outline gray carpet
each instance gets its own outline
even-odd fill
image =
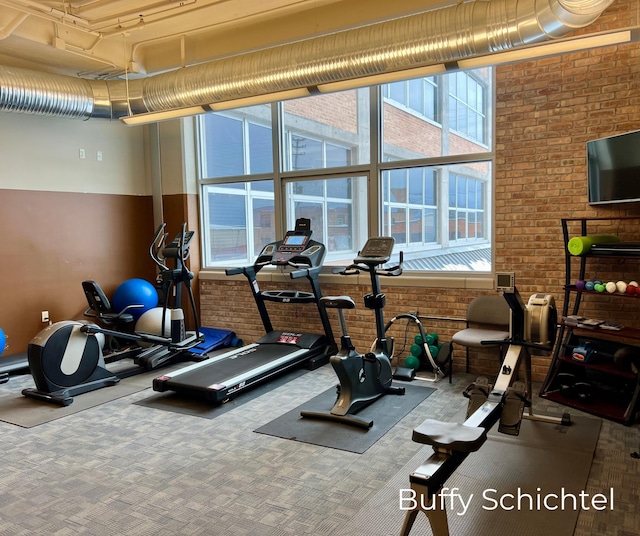
[[[161,373],[155,370],[122,379],[118,384],[75,396],[73,403],[68,406],[62,406],[22,396],[22,390],[26,388],[34,388],[35,384],[31,375],[12,376],[0,396],[0,421],[26,428],[30,428],[95,407],[114,400],[151,388],[153,379]],[[186,365],[184,363],[177,365],[172,365],[161,370],[168,370],[181,367]]]
[[[585,490],[602,422],[596,418],[574,417],[574,424],[569,427],[527,420],[523,421],[520,436],[508,436],[492,430],[487,441],[479,451],[470,455],[447,482],[448,488],[457,488],[468,507],[466,511],[461,502],[447,501],[450,535],[467,535],[572,536],[581,507],[574,508],[572,501],[567,501],[565,509],[549,510],[542,506],[539,510],[535,502],[538,495],[569,493],[578,495]],[[425,446],[371,501],[366,509],[352,519],[338,534],[342,536],[384,536],[399,533],[405,514],[399,507],[401,490],[409,488],[409,474],[425,461],[433,450]],[[427,536],[433,534],[424,513],[419,513],[411,531],[411,536]],[[534,497],[533,509],[525,498],[519,503],[506,494],[517,496],[519,490]],[[504,508],[494,502],[505,496]],[[596,491],[609,495],[609,488]]]
[[[358,417],[366,420],[371,419],[375,424],[367,430],[344,424],[329,421],[304,418],[300,414],[301,410],[312,411],[329,412],[336,400],[336,391],[334,386],[319,395],[261,427],[255,430],[256,432],[282,438],[362,454],[393,427],[399,421],[434,392],[434,388],[413,384],[402,384],[406,391],[404,395],[386,395],[357,413]]]

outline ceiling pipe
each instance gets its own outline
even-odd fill
[[[89,80],[0,66],[0,110],[83,119],[96,118],[116,119],[128,115],[181,109],[301,88],[313,88],[323,84],[458,60],[512,49],[561,37],[575,29],[589,26],[614,0],[490,0],[462,3],[454,6],[236,56],[187,67],[143,79],[127,80]]]

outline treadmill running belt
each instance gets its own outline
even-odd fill
[[[258,344],[238,349],[209,360],[195,364],[158,378],[154,379],[154,389],[158,391],[172,390],[176,392],[198,396],[217,403],[225,402],[233,395],[275,375],[291,368],[309,359],[310,350],[287,344]]]
[[[257,347],[251,353],[237,352],[228,357],[193,370],[172,378],[174,382],[205,387],[216,383],[223,383],[227,380],[263,366],[268,365],[277,359],[291,354],[301,349],[294,347],[284,347],[280,345],[262,345]]]

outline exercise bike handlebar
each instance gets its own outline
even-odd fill
[[[376,265],[372,264],[356,263],[343,267],[336,267],[332,269],[332,273],[343,275],[356,275],[361,272],[374,273],[381,276],[400,276],[403,272],[402,264],[403,262],[403,253],[402,250],[399,254],[399,264],[387,268],[381,267],[380,263]]]

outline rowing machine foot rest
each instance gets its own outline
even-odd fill
[[[475,382],[469,385],[463,393],[464,396],[469,399],[466,418],[469,418],[480,407],[486,402],[493,387],[486,377],[478,377]]]
[[[485,428],[481,427],[473,427],[458,423],[447,423],[431,419],[427,419],[423,423],[413,430],[412,440],[416,442],[431,445],[437,450],[455,451],[465,453],[477,451],[487,439],[487,432]]]
[[[523,415],[524,408],[529,406],[530,404],[526,397],[526,388],[524,382],[514,382],[513,386],[508,388],[505,395],[503,408],[501,412],[500,421],[498,431],[505,434],[518,436]]]

